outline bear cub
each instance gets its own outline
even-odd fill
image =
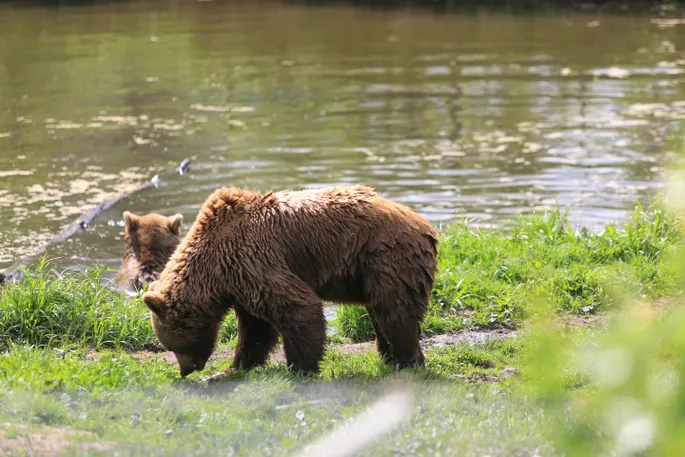
[[[183,216],[178,214],[168,217],[153,213],[141,216],[125,211],[123,215],[125,226],[125,247],[121,265],[114,280],[124,289],[130,291],[136,291],[142,289],[144,285],[157,279],[174,251],[181,241],[180,232]]]

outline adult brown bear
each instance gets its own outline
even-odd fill
[[[278,333],[282,334],[287,363],[292,370],[300,372],[317,371],[324,352],[325,324],[322,301],[365,305],[377,334],[377,347],[383,358],[402,367],[424,366],[424,358],[419,343],[421,322],[426,312],[437,266],[437,233],[425,219],[403,206],[383,198],[367,187],[335,187],[321,190],[270,192],[263,194],[235,188],[223,188],[213,193],[203,205],[194,224],[167,264],[158,281],[153,282],[142,298],[150,310],[153,328],[160,342],[177,356],[182,377],[203,368],[214,348],[222,319],[231,307],[235,310],[239,326],[238,346],[231,369],[247,369],[264,363],[277,341]]]
[[[123,288],[132,291],[141,289],[145,283],[149,283],[157,279],[174,251],[181,241],[180,230],[183,219],[183,215],[179,214],[168,217],[153,213],[141,216],[125,211],[123,215],[125,227],[124,253],[121,265],[114,280]]]

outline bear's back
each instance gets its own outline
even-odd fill
[[[278,222],[270,225],[278,228],[272,239],[277,243],[288,266],[295,274],[315,287],[328,282],[333,278],[353,277],[362,267],[361,262],[369,261],[375,250],[383,250],[406,242],[407,237],[417,240],[436,236],[432,227],[425,219],[403,206],[383,198],[367,187],[352,186],[312,190],[274,193],[273,205],[277,208],[275,212]]]

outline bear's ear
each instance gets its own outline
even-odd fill
[[[123,213],[123,217],[125,224],[126,228],[130,230],[134,230],[137,228],[138,224],[138,216],[137,216],[132,213],[128,211],[124,211]]]
[[[168,220],[168,226],[171,233],[175,235],[180,235],[180,231],[181,225],[183,221],[183,215],[181,214],[176,214],[174,215],[169,217]]]
[[[163,319],[168,309],[166,302],[163,295],[157,292],[151,291],[147,291],[143,296],[143,301],[150,311],[152,311],[158,318]]]

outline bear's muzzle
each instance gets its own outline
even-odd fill
[[[207,359],[203,360],[175,353],[175,355],[179,364],[180,374],[183,378],[187,376],[195,371],[200,371],[204,369]]]

